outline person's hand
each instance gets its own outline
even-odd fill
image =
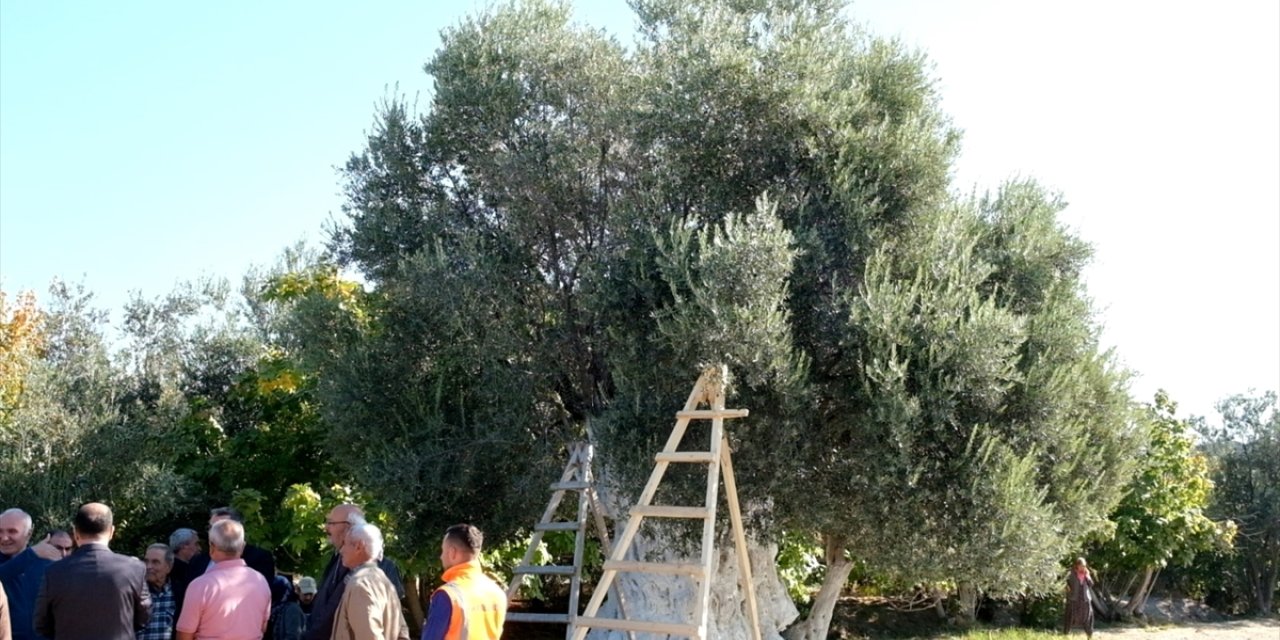
[[[57,561],[62,559],[62,554],[50,541],[50,535],[46,535],[44,539],[31,547],[38,557],[48,560]]]

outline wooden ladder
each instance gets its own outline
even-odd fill
[[[715,544],[715,521],[721,472],[724,477],[726,495],[739,563],[741,585],[746,596],[750,627],[754,640],[761,640],[759,619],[728,440],[724,427],[724,419],[742,418],[748,415],[747,409],[726,409],[724,387],[728,370],[722,366],[707,368],[697,381],[683,409],[677,413],[674,428],[662,451],[655,455],[655,467],[624,528],[603,566],[603,574],[583,614],[572,619],[569,640],[583,640],[591,628],[656,633],[701,640],[707,638],[707,622]],[[694,603],[694,622],[690,624],[626,619],[625,611],[620,607],[621,617],[616,619],[595,617],[618,572],[627,572],[687,576],[699,581],[700,589]],[[699,519],[703,521],[701,563],[642,562],[625,560],[626,552],[646,517]],[[697,507],[653,505],[652,500],[670,463],[700,463],[709,465],[705,502]],[[677,450],[691,420],[711,420],[710,451],[677,451]],[[708,404],[710,409],[698,409],[699,404]]]
[[[519,591],[521,575],[556,575],[571,576],[568,613],[533,613],[509,612],[505,619],[512,622],[555,623],[569,625],[578,610],[588,511],[593,515],[594,524],[604,552],[608,555],[611,545],[603,510],[595,491],[591,468],[594,447],[588,443],[577,443],[572,446],[569,460],[560,480],[550,485],[552,496],[539,522],[535,525],[530,544],[521,562],[514,570],[507,592],[507,598],[510,602]],[[531,564],[544,535],[547,531],[575,531],[573,565],[550,565],[539,566]],[[565,494],[570,491],[578,492],[577,520],[567,521],[554,521]],[[570,625],[566,630],[566,637],[573,631]],[[621,593],[616,593],[621,605]]]

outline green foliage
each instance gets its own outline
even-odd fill
[[[1030,597],[1023,601],[1023,606],[1019,620],[1021,625],[1038,629],[1061,629],[1065,612],[1065,598],[1060,594],[1053,594]]]
[[[808,605],[814,592],[820,587],[825,571],[823,560],[823,550],[820,544],[808,537],[791,533],[784,533],[778,546],[778,553],[775,560],[780,578],[792,600],[802,607]]]
[[[301,273],[288,282],[301,362],[314,377],[332,448],[362,485],[385,497],[411,531],[433,531],[465,516],[505,541],[531,522],[549,473],[560,467],[562,446],[590,431],[609,479],[625,492],[647,472],[691,381],[706,363],[729,364],[733,402],[752,410],[731,432],[741,492],[755,527],[845,536],[874,568],[905,580],[967,580],[995,594],[1037,593],[1056,587],[1057,560],[1101,528],[1121,496],[1143,435],[1133,424],[1122,372],[1098,345],[1097,328],[1080,277],[1089,249],[1056,221],[1063,201],[1031,181],[1010,182],[992,196],[967,202],[948,193],[948,177],[960,138],[942,112],[924,56],[863,32],[847,20],[840,2],[740,2],[648,0],[635,3],[642,37],[629,51],[601,33],[570,23],[567,5],[535,1],[499,6],[448,31],[427,69],[437,89],[422,115],[395,97],[382,106],[367,145],[346,164],[348,219],[331,240],[340,265],[360,269],[370,285],[367,294],[348,287],[361,311],[358,317],[322,275]],[[692,486],[672,477],[673,493]]]
[[[82,288],[54,282],[47,303],[40,309],[42,346],[14,372],[22,389],[21,401],[7,414],[0,452],[0,472],[6,479],[0,489],[0,504],[20,507],[32,514],[37,531],[67,527],[76,508],[87,501],[103,501],[114,508],[119,545],[124,549],[144,543],[149,528],[184,511],[196,490],[188,480],[176,472],[165,454],[164,430],[181,411],[181,395],[171,387],[149,383],[112,361],[105,331],[107,315],[92,306],[92,296]]]
[[[487,572],[502,584],[508,584],[515,568],[520,565],[532,539],[530,537],[509,539],[497,545],[487,547],[484,551],[482,562]],[[543,581],[536,575],[522,574],[518,597],[525,599],[547,599],[543,589]],[[551,563],[553,556],[548,549],[546,539],[536,549],[530,564],[539,565]]]
[[[1239,591],[1248,592],[1252,612],[1265,615],[1272,612],[1277,602],[1275,596],[1280,587],[1280,463],[1280,413],[1275,392],[1236,395],[1220,401],[1216,407],[1222,418],[1221,426],[1213,427],[1202,421],[1199,426],[1205,440],[1204,447],[1214,458],[1213,477],[1215,489],[1210,512],[1214,517],[1230,521],[1238,530],[1235,540],[1236,552],[1228,564]]]
[[[1109,517],[1115,525],[1114,533],[1089,552],[1091,564],[1105,576],[1121,581],[1121,576],[1150,568],[1162,568],[1171,563],[1185,565],[1200,551],[1229,548],[1236,528],[1230,523],[1217,524],[1204,514],[1209,504],[1212,485],[1205,456],[1195,450],[1188,423],[1175,417],[1176,406],[1164,392],[1157,392],[1154,403],[1146,409],[1144,419],[1148,435],[1146,447],[1137,456],[1141,461],[1138,471],[1126,489],[1125,496]]]
[[[501,583],[508,583],[516,566],[520,565],[531,541],[531,536],[525,535],[486,548],[483,554],[483,563],[486,571]],[[571,565],[574,554],[576,533],[568,532],[546,532],[529,563],[533,565],[555,564]],[[568,580],[560,577],[521,574],[521,585],[516,597],[529,600],[547,600],[566,597],[569,585]],[[583,579],[589,583],[592,575],[598,575],[602,565],[603,553],[597,540],[588,537],[584,545],[584,556],[582,568]]]

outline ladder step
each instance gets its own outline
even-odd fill
[[[550,489],[554,491],[565,490],[583,490],[589,488],[590,484],[584,481],[568,481],[564,482],[558,482],[550,485]]]
[[[571,566],[543,565],[539,566],[521,565],[514,568],[513,574],[538,575],[572,575],[576,572],[575,567]]]
[[[678,411],[676,415],[678,419],[687,419],[744,418],[749,415],[749,410],[745,409],[726,409],[722,410],[700,410]]]
[[[505,622],[512,622],[543,623],[550,623],[569,624],[569,617],[567,613],[560,614],[548,613],[538,613],[508,612],[505,616]]]
[[[655,455],[655,461],[660,462],[691,463],[709,463],[715,461],[711,453],[703,451],[697,451],[693,452],[660,452]]]
[[[579,528],[579,522],[570,521],[568,522],[541,522],[534,525],[534,531],[577,531]]]
[[[688,507],[657,505],[631,507],[631,516],[677,518],[706,519],[712,514],[706,507]]]
[[[683,563],[667,563],[624,561],[605,561],[603,565],[603,571],[613,571],[669,575],[687,575],[701,578],[705,576],[705,569],[701,564]]]
[[[693,638],[704,638],[704,629],[696,625],[666,622],[590,617],[577,617],[575,623],[576,628],[589,628],[647,632]]]

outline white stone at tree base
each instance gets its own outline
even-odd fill
[[[692,622],[698,582],[691,577],[627,573],[618,573],[614,584],[623,591],[628,619],[662,621],[688,624]],[[722,539],[715,558],[708,619],[707,640],[734,640],[751,638],[736,554],[731,541]],[[760,545],[749,539],[748,544],[763,640],[782,640],[780,632],[795,621],[799,614],[779,578],[774,561],[777,551],[776,544]],[[629,557],[651,561],[697,563],[699,559],[675,555],[670,551],[671,545],[657,544],[651,539],[637,534]],[[589,640],[629,640],[626,631],[592,630],[588,635]],[[596,617],[618,618],[617,606],[611,596],[605,602]],[[635,633],[636,640],[667,640],[666,635]]]

